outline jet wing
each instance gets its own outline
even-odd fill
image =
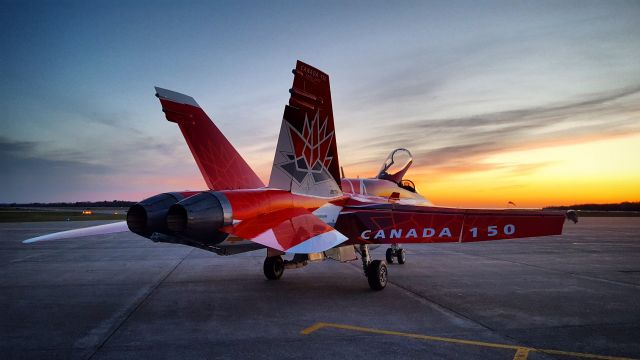
[[[260,215],[243,221],[237,224],[221,228],[220,230],[242,238],[250,240],[270,248],[290,253],[313,253],[325,251],[349,239],[304,208],[291,208]]]
[[[397,204],[367,204],[359,203],[345,206],[336,223],[336,228],[352,239],[373,243],[423,243],[446,242],[467,242],[510,239],[554,235],[561,234],[565,219],[569,215],[559,211],[532,210],[520,209],[465,209]]]
[[[98,235],[103,235],[115,233],[126,232],[130,231],[125,220],[118,222],[102,225],[70,230],[48,234],[28,239],[23,241],[24,244],[28,244],[37,242],[58,240],[91,236]]]

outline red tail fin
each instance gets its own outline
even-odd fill
[[[178,124],[202,174],[209,188],[213,190],[246,189],[263,187],[264,185],[255,173],[192,97],[168,90],[156,87],[156,95],[160,100],[167,119]]]
[[[339,165],[335,135],[329,80],[328,75],[317,69],[299,61],[293,71],[295,75],[289,103],[285,108],[271,175],[269,186],[294,192],[327,197],[341,195]]]

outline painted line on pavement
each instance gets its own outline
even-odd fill
[[[552,355],[558,355],[588,359],[609,360],[635,360],[630,358],[609,356],[585,353],[573,352],[550,349],[539,349],[522,346],[461,339],[433,336],[421,334],[392,331],[351,325],[331,323],[318,322],[302,330],[300,335],[308,335],[324,328],[331,328],[383,335],[398,336],[411,338],[430,341],[434,341],[491,348],[515,350],[514,360],[527,360],[529,353],[536,352]]]

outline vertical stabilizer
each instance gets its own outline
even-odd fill
[[[216,190],[245,189],[259,188],[265,186],[255,173],[191,96],[156,87],[156,95],[160,100],[167,119],[178,124],[209,189]]]
[[[298,60],[296,67],[293,71],[294,79],[289,104],[285,108],[269,184],[270,187],[288,190],[296,193],[327,197],[341,196],[339,164],[337,150],[329,81],[329,76],[321,71]]]

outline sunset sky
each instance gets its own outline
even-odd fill
[[[405,146],[414,154],[414,166],[407,175],[422,194],[440,206],[505,207],[510,200],[520,207],[630,201],[640,201],[640,1],[424,2],[263,1],[257,2],[95,1],[87,2],[1,1],[0,6],[0,106],[0,203],[99,200],[137,200],[162,192],[206,187],[176,125],[165,120],[152,86],[159,86],[192,95],[266,183],[269,176],[282,115],[297,58],[330,74],[340,162],[349,177],[372,177],[390,150]]]

